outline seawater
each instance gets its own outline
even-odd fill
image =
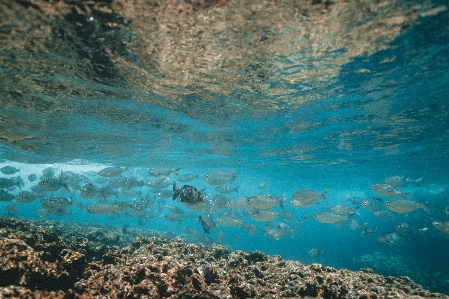
[[[0,55],[1,110],[0,115],[0,167],[13,166],[20,169],[18,173],[1,177],[22,177],[23,187],[8,190],[12,195],[30,189],[40,181],[45,168],[54,167],[56,178],[61,172],[72,171],[98,186],[107,185],[96,172],[107,166],[130,167],[121,175],[149,181],[148,169],[155,167],[181,168],[179,175],[187,173],[197,174],[198,178],[186,184],[194,186],[211,200],[219,193],[204,181],[204,175],[215,170],[237,172],[233,185],[239,189],[226,196],[268,194],[285,197],[285,210],[293,214],[293,220],[274,219],[268,223],[284,222],[297,233],[276,241],[265,234],[266,223],[254,221],[248,209],[237,210],[240,219],[259,228],[253,237],[239,227],[220,226],[205,235],[196,218],[206,211],[192,210],[172,199],[158,199],[150,208],[158,217],[143,220],[126,211],[108,215],[92,215],[78,205],[69,207],[70,216],[47,215],[47,219],[146,228],[169,232],[190,242],[220,243],[235,250],[261,251],[299,261],[355,270],[365,266],[383,275],[407,275],[430,290],[448,294],[449,237],[434,228],[431,222],[449,220],[441,211],[449,205],[449,107],[449,13],[444,1],[418,1],[401,6],[372,7],[373,14],[361,15],[360,23],[343,24],[324,39],[319,32],[301,32],[299,24],[307,28],[319,17],[313,5],[307,13],[289,2],[291,14],[284,28],[276,28],[269,18],[263,22],[264,7],[252,7],[255,17],[244,7],[228,7],[245,16],[244,27],[233,28],[241,20],[233,14],[223,14],[223,6],[204,7],[200,18],[196,11],[178,12],[179,23],[160,22],[167,25],[153,41],[146,40],[145,21],[111,4],[112,13],[100,13],[107,3],[76,13],[70,10],[45,11],[43,6],[28,6],[15,1],[2,5],[4,24],[33,29],[29,38],[14,31],[4,33],[12,42],[2,44]],[[326,224],[315,221],[312,215],[338,204],[349,204],[347,197],[379,197],[386,201],[391,199],[372,192],[370,186],[396,175],[414,179],[423,178],[421,184],[397,188],[411,194],[406,198],[427,205],[430,214],[422,209],[399,215],[392,222],[379,219],[362,207],[351,218],[364,226],[353,231],[346,223]],[[41,208],[39,199],[32,203],[0,202],[1,215],[37,220]],[[328,190],[327,199],[307,208],[295,209],[289,205],[293,193],[301,189]],[[379,242],[378,235],[396,231],[395,225],[404,221],[419,229],[404,245],[390,245]],[[146,186],[120,191],[107,201],[128,201],[156,194]],[[157,209],[157,203],[177,206],[190,215],[182,221],[167,221]],[[99,199],[83,199],[76,187],[65,191],[45,192],[44,196],[72,196],[73,202],[89,206]],[[213,19],[217,21],[204,28],[204,45],[189,27]],[[328,7],[323,4],[323,22],[342,11],[340,2]],[[361,230],[368,226],[377,231],[370,237],[362,237]],[[230,210],[222,208],[211,212],[214,220]],[[3,209],[10,204],[17,204],[18,210],[10,214]],[[35,173],[38,179],[31,183],[27,177]],[[171,174],[169,190],[178,176]],[[308,253],[317,248],[322,254],[315,256]],[[245,50],[240,53],[234,46],[240,43]],[[300,37],[291,37],[290,32],[302,33]],[[171,49],[165,48],[168,38],[172,43]],[[204,58],[191,53],[199,49]]]

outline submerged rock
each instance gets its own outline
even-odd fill
[[[132,298],[145,296],[151,298],[277,298],[284,297],[307,298],[449,298],[444,295],[427,291],[407,277],[387,277],[376,274],[370,269],[363,269],[359,271],[339,270],[317,264],[307,265],[258,252],[231,251],[220,245],[205,246],[185,243],[180,240],[170,240],[153,237],[140,237],[124,246],[104,247],[102,257],[94,262],[91,255],[99,255],[88,245],[95,242],[89,230],[99,233],[99,228],[92,227],[84,231],[79,230],[77,238],[65,238],[68,232],[58,227],[61,237],[60,241],[64,247],[52,261],[42,259],[50,247],[43,246],[47,242],[54,242],[55,236],[49,233],[44,234],[46,229],[55,225],[41,222],[38,224],[31,221],[6,220],[0,218],[6,230],[0,238],[0,297],[31,298],[45,297],[60,298],[74,298],[111,297]],[[21,238],[28,235],[31,227],[36,231],[41,231],[42,240],[31,245]],[[68,246],[79,248],[83,253],[76,251]],[[33,246],[39,246],[38,252]]]

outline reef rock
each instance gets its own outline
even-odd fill
[[[48,256],[45,252],[45,239],[40,242],[41,251],[37,251],[23,240],[15,238],[0,237],[0,298],[90,298],[94,297],[123,298],[254,298],[364,298],[449,298],[445,295],[427,291],[407,277],[384,276],[376,274],[370,269],[365,268],[358,271],[340,270],[318,264],[305,265],[298,262],[286,260],[277,255],[269,256],[261,252],[230,251],[221,245],[204,246],[186,243],[180,240],[169,240],[152,237],[138,237],[130,245],[116,249],[108,247],[103,249],[103,257],[94,262],[91,257],[69,248],[63,248],[54,261],[42,260],[41,256]],[[84,245],[85,252],[99,254],[88,248],[88,234],[78,236]],[[54,242],[52,234],[47,234],[50,242]],[[30,227],[30,225],[18,226],[13,227]],[[21,221],[11,220],[16,224]],[[9,227],[9,234],[13,234]]]

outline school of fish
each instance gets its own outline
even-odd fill
[[[332,204],[328,197],[329,190],[316,190],[301,188],[289,195],[276,195],[262,192],[268,183],[264,181],[258,185],[260,193],[243,195],[238,193],[239,189],[235,182],[238,177],[236,170],[231,172],[220,170],[211,171],[202,177],[198,174],[180,173],[181,168],[149,168],[146,177],[134,177],[129,168],[111,166],[94,173],[76,173],[69,171],[58,171],[50,167],[27,177],[29,183],[37,181],[29,190],[23,190],[25,180],[18,174],[21,170],[11,166],[5,166],[0,169],[0,202],[10,202],[3,208],[6,215],[13,216],[24,205],[39,201],[40,209],[35,211],[41,217],[55,216],[62,217],[72,217],[79,210],[95,215],[107,215],[112,219],[120,217],[129,218],[136,217],[140,225],[151,219],[164,219],[170,222],[182,222],[187,219],[195,219],[196,227],[183,226],[183,232],[200,237],[217,232],[214,241],[219,243],[224,237],[223,227],[234,227],[246,232],[250,236],[254,236],[258,231],[275,240],[294,238],[301,224],[311,218],[325,225],[334,225],[340,228],[347,226],[352,230],[359,230],[362,237],[368,238],[377,234],[376,227],[358,219],[359,209],[364,209],[382,221],[397,221],[396,230],[378,235],[378,241],[390,245],[401,245],[409,242],[432,227],[444,234],[449,234],[449,206],[441,210],[440,219],[429,223],[428,227],[416,228],[406,221],[406,216],[419,210],[430,214],[431,201],[419,202],[409,199],[410,193],[398,189],[412,185],[419,188],[423,178],[414,179],[398,176],[387,177],[383,182],[372,184],[369,188],[378,196],[365,198],[349,196],[337,204]],[[309,252],[309,256],[321,256],[323,251],[315,248]],[[196,188],[202,178],[208,187],[202,189]],[[315,207],[313,212],[309,212],[310,207]],[[294,215],[300,213],[301,217]]]

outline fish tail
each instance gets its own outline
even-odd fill
[[[237,194],[238,192],[239,186],[237,186],[234,190]]]
[[[407,195],[408,196],[412,193],[408,192],[403,193],[399,194],[403,199],[407,199]]]
[[[278,214],[278,216],[287,222],[290,222],[292,220],[293,214],[292,214],[287,211],[284,210]]]
[[[180,189],[179,189],[177,184],[175,183],[177,182],[174,182],[173,187],[173,194],[172,199],[175,200],[180,194]]]
[[[421,183],[423,179],[423,177],[420,178],[413,181],[413,182],[416,186],[421,187]]]
[[[283,211],[285,206],[284,205],[284,204],[287,198],[285,197],[285,193],[279,201],[279,206],[280,206]]]
[[[70,192],[71,190],[67,183],[64,183],[63,185],[63,189],[64,188],[68,191]]]
[[[429,199],[427,202],[423,203],[422,207],[424,211],[425,210],[428,214],[431,214],[429,209],[428,209],[427,205],[429,205],[431,201]]]
[[[181,170],[181,168],[178,168],[176,169],[172,172],[176,175],[178,175],[179,170]]]
[[[113,193],[117,199],[120,199],[118,195],[118,192],[120,192],[122,188],[120,188],[115,192]]]
[[[320,193],[320,197],[325,200],[327,199],[326,196],[326,195],[329,190],[325,190]]]
[[[270,227],[270,222],[266,222],[265,227],[265,234],[268,234]]]

